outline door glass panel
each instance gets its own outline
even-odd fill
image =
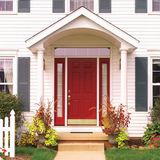
[[[102,64],[102,96],[101,94],[102,98],[102,104],[104,104],[106,103],[107,89],[107,64],[103,63]],[[106,112],[106,109],[105,111],[106,107],[104,107],[104,105],[102,105],[103,107],[102,108],[102,114]]]
[[[76,10],[78,8],[82,6],[87,7],[85,8],[89,8],[88,9],[93,11],[93,0],[70,0],[70,11]]]
[[[62,72],[63,64],[59,63],[58,65],[57,63],[57,117],[62,117],[62,96],[63,98],[62,91],[63,87],[61,86],[63,86],[62,79]]]

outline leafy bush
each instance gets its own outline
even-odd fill
[[[31,123],[26,122],[25,124],[27,129],[27,131],[26,133],[22,133],[20,140],[18,143],[18,145],[24,145],[22,146],[28,145],[39,146],[37,147],[44,146],[55,146],[57,145],[57,141],[58,137],[56,132],[51,126],[52,121],[51,114],[50,110],[51,102],[48,102],[48,106],[47,107],[41,102],[40,106],[35,115],[33,118]]]
[[[130,113],[127,113],[126,110],[126,106],[125,106],[121,104],[117,107],[115,107],[111,104],[110,100],[106,97],[106,105],[105,103],[106,112],[102,117],[102,123],[104,127],[103,132],[107,134],[112,134],[117,132],[119,133],[122,129],[127,128],[130,122]]]
[[[18,125],[21,121],[21,106],[20,108],[21,104],[20,101],[17,97],[17,96],[1,92],[0,93],[0,116],[3,120],[7,115],[7,117],[9,116],[12,109],[15,111],[15,118],[16,124],[18,127]]]
[[[156,136],[160,135],[160,123],[150,123],[152,124],[148,124],[145,132],[144,133],[143,140],[146,145],[150,145],[154,142],[152,142],[153,138],[158,137]]]
[[[128,133],[127,133],[125,128],[123,128],[122,130],[121,128],[120,134],[119,132],[117,139],[116,137],[116,141],[118,144],[118,148],[122,148],[120,149],[125,148],[126,148],[126,142],[128,139]]]
[[[160,147],[160,138],[159,140],[160,134],[160,98],[159,98],[154,102],[154,106],[153,106],[150,114],[151,118],[151,123],[147,125],[146,129],[144,133],[143,140],[144,144],[155,147]]]
[[[154,104],[151,111],[151,119],[153,123],[155,123],[160,122],[160,98],[158,98],[154,103]]]

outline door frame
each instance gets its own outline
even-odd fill
[[[107,62],[106,63],[108,67],[107,72],[108,72],[108,76],[107,80],[108,80],[107,84],[108,86],[107,93],[110,98],[110,58],[108,57],[94,57],[97,61],[97,71],[96,75],[97,74],[96,80],[97,84],[96,82],[97,90],[97,98],[96,103],[97,101],[96,108],[96,118],[97,116],[96,120],[97,120],[96,126],[100,126],[101,124],[100,120],[101,116],[100,112],[101,100],[100,95],[101,91],[100,86],[100,73],[99,73],[101,69],[100,65],[102,61],[103,62]],[[68,88],[68,59],[73,57],[66,57],[64,58],[54,58],[57,59],[63,59],[64,61],[64,80],[65,78],[64,83],[64,99],[63,97],[64,101],[64,105],[63,107],[64,115],[63,119],[64,121],[63,125],[56,124],[56,126],[68,126],[67,121],[68,121],[68,117],[67,113],[68,114],[67,96],[68,92],[67,94]],[[55,84],[54,83],[54,93],[57,93],[55,92],[56,88]],[[84,60],[86,58],[94,58],[92,57],[84,57]],[[83,57],[75,57],[78,58],[83,58]],[[54,71],[54,77],[55,75],[55,69]],[[54,120],[56,117],[57,116],[54,116]],[[56,100],[55,98],[54,100]],[[55,95],[56,97],[56,94]]]

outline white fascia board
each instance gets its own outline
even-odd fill
[[[113,35],[119,37],[121,39],[122,39],[128,43],[134,46],[134,47],[138,47],[138,45],[139,41],[135,38],[125,32],[111,23],[98,16],[91,12],[85,9],[86,10],[82,13],[86,12],[87,13],[83,15],[85,16],[96,23],[111,33],[111,35]]]
[[[27,47],[30,47],[40,41],[48,36],[61,28],[72,21],[80,16],[81,16],[83,11],[80,11],[84,8],[80,8],[80,10],[78,10],[77,10],[73,13],[72,13],[65,17],[61,19],[57,22],[44,30],[45,31],[40,32],[36,35],[32,37],[26,41]]]
[[[109,22],[100,17],[86,9],[87,8],[82,7],[67,16],[63,18],[49,27],[40,32],[36,35],[32,37],[26,41],[26,44],[28,48],[32,46],[38,42],[42,40],[53,33],[61,28],[71,22],[77,18],[81,16],[84,16],[92,21],[93,21],[102,27],[106,30],[110,32],[110,34],[115,36],[125,41],[135,47],[139,47],[138,46],[139,41],[128,34],[120,29]]]

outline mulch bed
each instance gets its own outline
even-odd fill
[[[15,158],[11,158],[7,157],[6,160],[31,160],[31,156],[23,155],[16,155]]]

